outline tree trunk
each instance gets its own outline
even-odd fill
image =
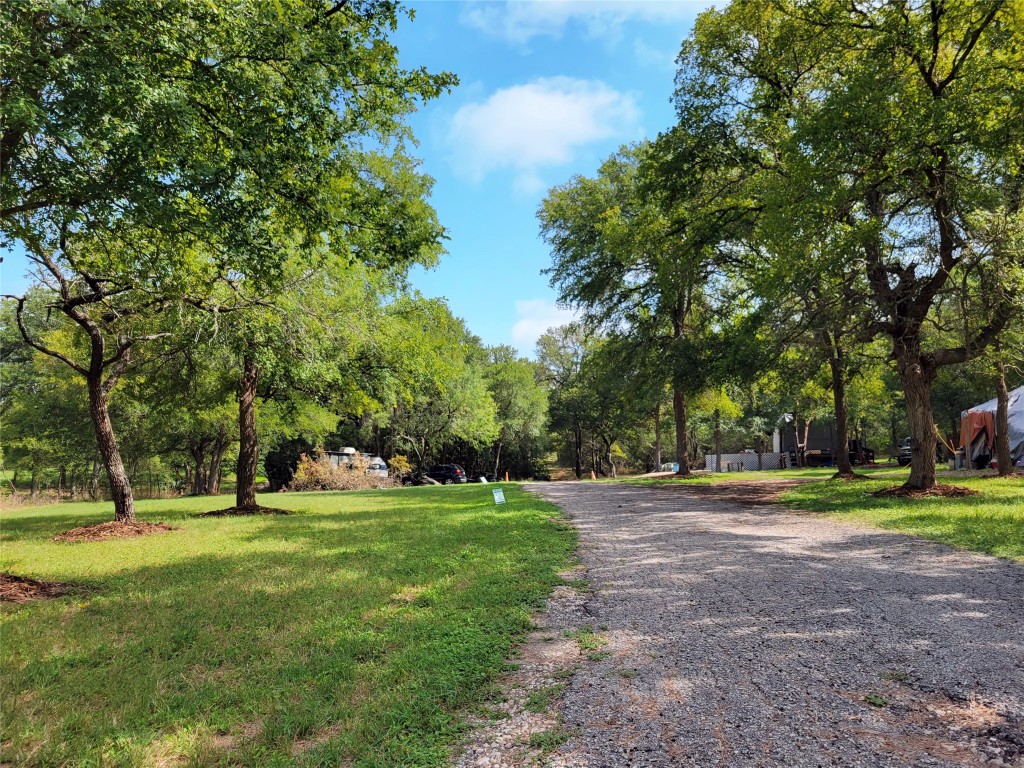
[[[191,495],[197,496],[206,494],[207,484],[206,451],[209,444],[209,440],[205,438],[199,440],[189,439],[189,452],[193,459],[194,470],[192,474],[192,484]]]
[[[578,421],[574,426],[575,456],[575,464],[574,469],[577,480],[582,479],[583,473],[583,443],[582,426]]]
[[[831,372],[835,416],[837,452],[836,459],[837,473],[842,476],[853,476],[853,469],[849,455],[849,433],[848,414],[841,351],[834,350],[830,357],[829,363]]]
[[[715,471],[719,473],[721,472],[721,465],[722,445],[720,421],[720,410],[716,408],[714,411],[714,433],[716,457],[715,466],[716,467]]]
[[[655,441],[654,444],[654,471],[660,471],[662,463],[662,456],[660,418],[660,402],[655,405],[654,418]]]
[[[246,354],[243,359],[243,373],[240,384],[239,397],[239,436],[240,442],[237,472],[236,507],[250,509],[257,506],[255,494],[256,476],[258,467],[259,449],[255,415],[255,401],[260,370],[250,355]]]
[[[210,463],[209,470],[207,474],[206,493],[212,495],[219,493],[220,484],[221,466],[223,458],[228,446],[228,442],[225,435],[219,435],[215,441],[211,450]]]
[[[997,408],[995,426],[996,457],[998,462],[998,476],[1005,477],[1011,475],[1013,471],[1009,438],[1008,410],[1009,404],[1009,398],[1005,376],[1005,362],[999,358],[996,363],[996,376]],[[1000,349],[996,347],[996,354],[1000,354]]]
[[[688,455],[689,451],[688,443],[687,404],[682,388],[676,383],[673,387],[673,403],[676,437],[676,459],[678,463],[678,475],[686,476],[690,474]]]
[[[609,441],[605,440],[607,458],[609,465],[611,477],[616,479],[617,474],[613,459],[612,450],[615,441],[613,440]]]
[[[33,498],[38,497],[40,488],[39,483],[39,463],[37,458],[33,457],[33,461],[31,473],[30,490],[30,497]]]
[[[132,488],[121,457],[109,415],[107,392],[104,388],[102,378],[102,369],[89,372],[87,382],[90,404],[90,413],[96,433],[99,452],[107,473],[111,494],[115,509],[115,522],[134,522],[136,518]]]
[[[894,355],[905,398],[911,444],[910,476],[904,486],[909,489],[922,490],[933,488],[936,483],[934,422],[930,397],[934,372],[924,366],[921,356],[918,338],[894,339]]]
[[[495,458],[494,473],[495,477],[497,478],[499,470],[500,457],[502,445],[501,439],[497,443],[496,454]]]

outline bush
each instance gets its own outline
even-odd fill
[[[365,474],[370,462],[365,457],[353,456],[350,462],[335,466],[329,458],[320,451],[311,458],[306,454],[302,454],[292,480],[288,487],[293,491],[341,490],[363,490],[393,487],[397,484],[394,479]]]
[[[412,469],[411,463],[407,457],[400,455],[396,455],[388,461],[391,478],[399,479],[411,473]]]

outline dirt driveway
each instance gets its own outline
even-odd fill
[[[635,487],[609,484],[546,483],[527,488],[563,508],[580,531],[580,555],[593,591],[584,604],[594,627],[608,640],[603,652],[572,677],[561,706],[563,724],[572,737],[547,758],[551,764],[571,766],[1024,766],[1024,567],[915,539],[786,512],[751,493],[731,496],[694,487]]]

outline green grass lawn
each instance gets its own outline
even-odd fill
[[[658,485],[678,483],[706,485],[741,481],[751,481],[797,479],[830,479],[837,470],[833,467],[816,467],[814,468],[796,468],[792,469],[732,472],[699,472],[685,478],[671,476],[661,477],[635,477],[623,478],[625,483],[640,485]],[[898,478],[901,474],[904,480],[909,469],[883,465],[877,467],[863,468],[859,467],[855,468],[858,473],[870,475],[891,475]]]
[[[139,502],[139,519],[170,522],[183,530],[133,539],[71,544],[53,543],[51,537],[69,528],[112,519],[110,504],[77,503],[5,511],[0,518],[0,570],[34,578],[81,583],[84,594],[2,608],[2,762],[32,766],[212,765],[251,766],[442,766],[463,728],[463,720],[504,667],[513,642],[529,628],[531,612],[541,606],[576,544],[573,530],[555,520],[557,509],[505,484],[507,505],[495,507],[490,487],[477,485],[369,492],[286,494],[261,497],[261,503],[296,510],[292,516],[194,518],[194,513],[231,505],[228,497]]]
[[[1024,480],[1018,477],[1005,479],[991,477],[939,479],[979,491],[979,495],[960,498],[929,497],[915,499],[873,497],[872,492],[898,484],[903,476],[893,474],[881,479],[857,481],[823,481],[804,484],[782,493],[781,502],[792,508],[824,513],[834,518],[910,534],[942,542],[957,547],[1017,560],[1024,561]]]
[[[872,497],[871,492],[901,484],[906,480],[910,468],[881,466],[872,468],[856,468],[857,473],[869,476],[870,480],[853,481],[831,480],[835,468],[819,468],[750,472],[701,474],[689,479],[665,478],[629,478],[621,482],[639,485],[706,485],[756,481],[798,479],[810,481],[783,492],[780,500],[791,508],[823,513],[837,519],[915,535],[963,548],[1024,562],[1024,478],[964,477],[962,473],[950,474],[940,467],[939,482],[963,485],[978,491],[980,495],[961,498],[934,497],[914,499]]]

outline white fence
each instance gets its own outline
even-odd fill
[[[758,453],[733,453],[721,455],[721,471],[725,472],[785,469],[789,463],[789,454],[785,452],[779,453],[760,453],[760,464]],[[709,471],[716,471],[716,454],[708,454],[705,458],[705,468]]]

